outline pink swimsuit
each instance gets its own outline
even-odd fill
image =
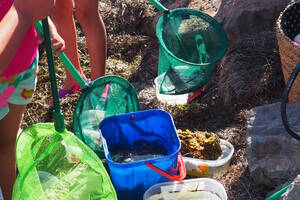
[[[35,57],[38,50],[37,37],[37,33],[34,27],[35,26],[31,26],[25,35],[19,47],[14,56],[14,57],[10,63],[1,75],[3,77],[7,78],[25,71],[30,67]],[[0,0],[0,21],[1,21],[11,7],[14,0]]]

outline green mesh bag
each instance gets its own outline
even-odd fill
[[[77,103],[73,118],[73,129],[75,134],[95,152],[101,159],[105,158],[100,135],[99,130],[99,123],[105,118],[114,115],[123,113],[134,112],[139,110],[139,105],[137,96],[136,92],[134,88],[128,81],[123,78],[119,76],[110,75],[99,78],[92,82],[89,86],[81,95]]]
[[[162,94],[180,94],[192,92],[198,88],[204,86],[211,74],[215,63],[221,59],[227,50],[228,43],[226,35],[223,29],[217,21],[208,15],[196,9],[179,8],[170,11],[166,9],[163,15],[159,20],[156,27],[156,33],[160,44],[159,51],[158,76],[157,80],[159,92]]]
[[[55,70],[48,24],[48,20],[46,18],[43,22],[43,28],[45,35],[46,48],[53,101],[53,115],[54,123],[40,123],[32,125],[24,130],[18,137],[16,144],[16,159],[18,171],[18,175],[14,184],[12,198],[14,200],[93,200],[117,200],[116,193],[104,166],[101,161],[95,153],[71,132],[67,131],[65,127],[63,114],[60,108],[56,82]]]
[[[78,72],[74,66],[64,53],[62,53],[58,56],[75,80],[78,82],[83,91],[76,105],[76,108],[73,117],[73,130],[76,136],[78,137],[94,151],[101,159],[105,158],[103,149],[102,147],[100,134],[98,130],[99,123],[105,118],[113,115],[130,112],[134,112],[139,110],[139,104],[136,92],[133,86],[125,79],[119,76],[113,75],[104,76],[96,79],[87,84]],[[43,28],[41,23],[36,23],[35,26],[41,35],[43,35]]]
[[[83,143],[73,133],[66,131],[59,133],[56,132],[53,123],[42,123],[35,124],[25,129],[18,138],[17,142],[16,151],[17,168],[19,173],[14,186],[13,195],[13,199],[18,200],[24,199],[37,200],[48,200],[52,199],[61,200],[83,200],[90,199],[113,200],[117,199],[115,191],[108,175],[102,163],[94,152]]]

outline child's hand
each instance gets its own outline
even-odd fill
[[[50,18],[51,17],[48,17],[48,21],[49,27],[50,36],[52,47],[55,51],[57,56],[64,51],[65,47],[65,42],[62,37],[58,34],[57,30],[54,24]],[[38,33],[38,43],[39,45],[43,43],[45,38]]]
[[[45,18],[51,14],[55,0],[25,0],[27,1],[21,0],[15,0],[13,4],[13,5],[21,17],[25,17],[30,23],[33,23],[41,19]]]
[[[51,41],[53,49],[55,49],[56,53],[57,56],[64,51],[65,47],[65,43],[63,39],[58,33],[56,28],[54,24],[50,18],[48,18],[50,33]]]
[[[54,31],[53,28],[52,29],[50,25],[50,33],[51,41],[53,49],[55,49],[56,53],[57,56],[64,51],[65,47],[65,42],[62,38],[58,33],[56,29]]]

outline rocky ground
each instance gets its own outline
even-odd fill
[[[247,126],[245,113],[255,106],[279,100],[280,98],[283,86],[282,76],[279,72],[278,84],[274,86],[267,84],[263,86],[268,89],[261,93],[256,93],[257,98],[246,100],[241,102],[233,101],[228,104],[224,104],[224,98],[220,98],[219,83],[221,72],[223,66],[220,64],[216,66],[212,76],[207,84],[205,93],[203,94],[190,104],[183,106],[168,106],[158,102],[155,96],[154,79],[157,73],[158,49],[158,45],[157,40],[149,27],[152,25],[152,19],[157,13],[153,7],[145,0],[131,0],[126,1],[114,0],[109,1],[105,0],[100,2],[99,9],[106,25],[108,36],[108,45],[107,74],[117,74],[126,78],[134,85],[137,92],[142,110],[146,109],[157,108],[165,109],[172,114],[175,122],[176,128],[204,131],[211,131],[217,134],[222,138],[227,140],[234,145],[235,151],[228,173],[223,176],[219,180],[225,187],[230,200],[255,199],[264,199],[273,188],[268,188],[255,184],[249,174],[245,150],[246,146],[246,142],[245,138]],[[31,124],[38,122],[52,121],[51,112],[51,108],[48,102],[51,95],[45,55],[41,47],[41,56],[40,71],[38,79],[38,87],[33,102],[28,105],[22,124],[23,128]],[[72,122],[73,112],[80,93],[69,95],[60,101],[65,117],[68,129],[72,130]],[[78,25],[78,39],[80,59],[85,73],[88,77],[90,72],[88,54],[83,35]],[[190,5],[206,9],[210,12],[216,12],[214,1],[210,0],[205,0],[199,5],[199,1],[192,1]],[[65,76],[62,64],[56,60],[58,85],[60,86]],[[273,62],[280,62],[278,59]]]

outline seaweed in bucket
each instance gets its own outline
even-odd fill
[[[186,156],[194,158],[198,158],[208,160],[216,160],[221,156],[222,152],[221,146],[220,143],[220,138],[215,134],[207,132],[196,132],[194,133],[187,129],[188,130],[182,131],[183,130],[178,130],[178,134],[181,141],[182,147],[181,152],[182,152],[184,156]]]
[[[135,141],[131,148],[130,149],[126,149],[120,148],[112,149],[111,154],[112,159],[114,162],[123,163],[136,162],[134,161],[146,160],[161,157],[167,155],[167,153],[163,147],[162,144],[157,141],[151,142],[150,142],[143,140],[138,140],[140,141]]]

